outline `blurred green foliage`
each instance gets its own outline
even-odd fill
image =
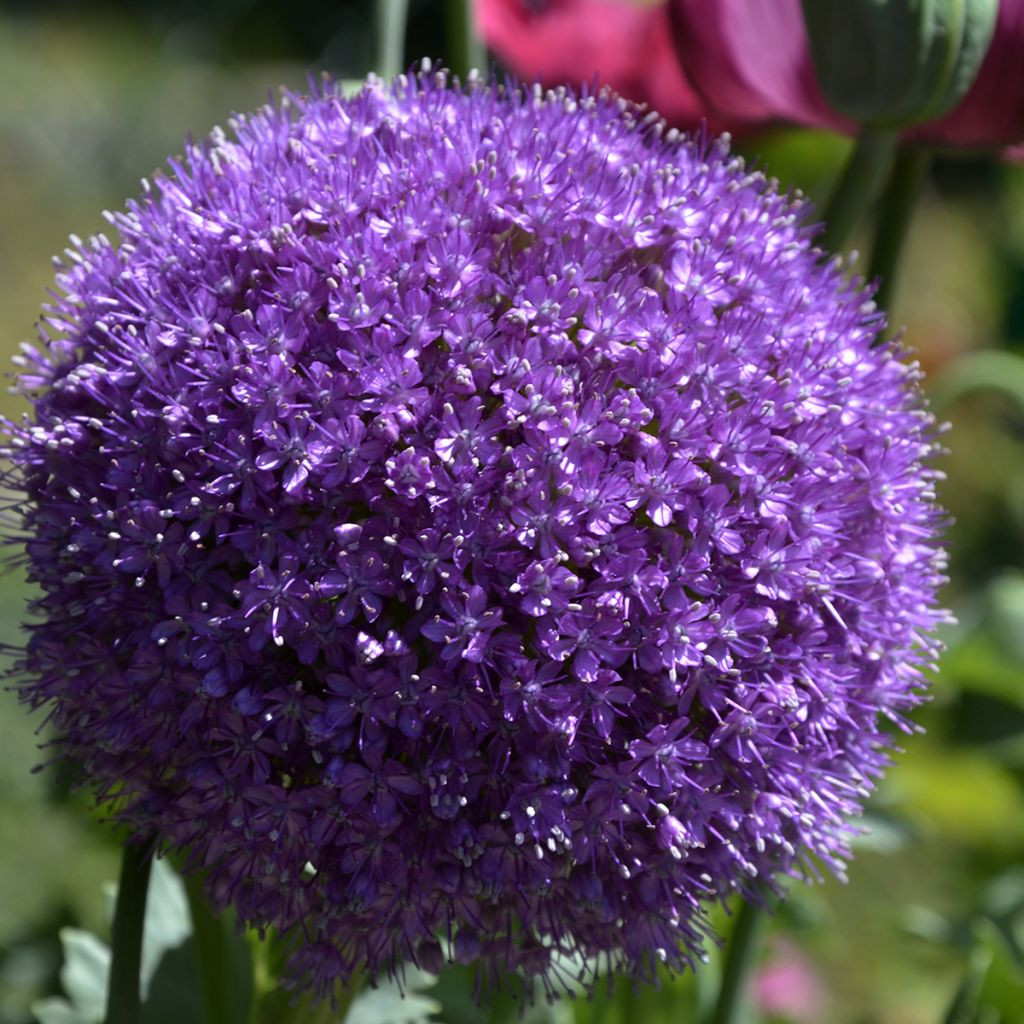
[[[816,986],[815,1003],[760,1019],[860,1024],[921,1024],[940,1021],[1016,1024],[1024,1021],[1024,485],[1024,405],[1005,394],[982,390],[955,399],[941,411],[951,422],[942,499],[956,520],[950,529],[951,581],[946,597],[959,617],[930,703],[917,717],[927,734],[906,737],[905,750],[875,796],[848,882],[796,887],[774,919],[761,972],[797,964]],[[310,70],[357,78],[372,66],[370,3],[238,0],[164,2],[24,3],[8,3],[0,16],[0,352],[6,358],[27,338],[52,278],[48,257],[63,248],[68,234],[101,230],[100,210],[119,206],[190,131],[202,135],[232,111],[254,108],[279,84],[301,89]],[[71,927],[107,935],[101,884],[116,877],[116,837],[98,822],[84,794],[69,795],[56,772],[29,773],[48,754],[12,693],[0,695],[0,1024],[26,1024],[33,999],[60,997],[61,939],[80,960],[93,946]],[[975,351],[1000,350],[1024,357],[1024,168],[971,156],[938,161],[914,222],[894,321],[906,324],[906,339],[933,379],[956,372]],[[621,979],[548,1009],[543,1000],[523,1017],[511,990],[497,996],[490,1020],[559,1024],[683,1024],[712,999],[721,955],[711,948],[709,965],[695,976],[665,980],[659,990],[635,988]],[[828,135],[792,132],[740,141],[739,147],[782,182],[823,199],[849,144]],[[361,1024],[434,1016],[451,1024],[479,1024],[487,1018],[472,1001],[473,972],[452,967],[428,993],[398,1010],[386,991],[362,1008]],[[412,3],[406,56],[444,55],[436,2]],[[0,584],[0,640],[17,643],[27,590],[14,574]],[[16,398],[2,398],[4,413],[21,414]]]

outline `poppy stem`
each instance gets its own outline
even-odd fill
[[[475,69],[484,72],[487,66],[487,52],[475,29],[472,0],[447,0],[446,11],[448,62],[451,71],[464,82],[470,70]]]
[[[868,274],[868,280],[879,280],[874,302],[882,309],[891,312],[898,282],[898,266],[912,219],[916,201],[931,165],[932,153],[928,148],[916,145],[901,146],[896,157],[891,176],[882,197],[877,218],[875,235]]]
[[[734,1024],[739,1020],[746,993],[747,977],[757,957],[757,949],[760,937],[767,922],[767,916],[762,909],[747,901],[743,901],[737,914],[727,948],[718,999],[707,1024]]]
[[[152,859],[152,842],[137,844],[129,840],[124,843],[112,932],[112,956],[108,983],[107,1004],[104,1024],[139,1024],[141,1017],[141,996],[140,992],[142,945],[146,905]]]
[[[408,0],[375,0],[377,58],[375,71],[385,80],[389,80],[406,70],[405,55],[405,43],[408,9]]]
[[[822,213],[825,226],[817,241],[825,249],[835,254],[844,250],[870,207],[893,164],[899,138],[894,131],[864,127]]]

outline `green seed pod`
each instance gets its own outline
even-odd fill
[[[999,0],[801,0],[816,74],[824,97],[837,112],[865,124],[896,127],[934,119],[952,110],[964,96],[978,73],[993,36]]]

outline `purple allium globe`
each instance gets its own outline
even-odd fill
[[[891,730],[919,700],[942,569],[930,458],[936,448],[913,368],[889,342],[868,292],[813,246],[805,208],[729,155],[726,141],[686,141],[612,95],[582,97],[472,83],[460,90],[429,70],[345,99],[330,86],[234,121],[235,141],[218,129],[111,220],[122,240],[75,243],[20,383],[35,409],[29,422],[8,426],[32,578],[41,591],[20,671],[23,700],[49,709],[61,752],[135,832],[188,852],[216,904],[296,935],[294,969],[323,987],[361,966],[373,975],[451,955],[543,976],[555,951],[647,974],[659,960],[677,969],[691,962],[707,929],[703,907],[737,890],[752,896],[781,877],[843,867],[853,817],[886,762]]]

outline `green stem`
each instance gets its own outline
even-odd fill
[[[315,1002],[310,996],[303,996],[294,1006],[289,1008],[285,1019],[294,1024],[343,1024],[348,1012],[348,1005],[341,1007],[336,1012],[332,1007],[329,1000]]]
[[[190,910],[193,932],[192,939],[196,954],[196,962],[200,985],[204,1024],[223,1024],[234,1019],[244,1018],[237,1005],[241,994],[233,991],[232,980],[224,923],[210,909],[203,892],[202,882],[194,874],[184,877]]]
[[[839,252],[846,248],[850,239],[864,218],[892,165],[897,148],[898,136],[894,131],[865,127],[858,139],[847,163],[822,213],[825,226],[817,243],[830,252]]]
[[[344,1024],[352,1004],[362,986],[361,974],[357,972],[352,976],[347,984],[336,991],[334,1005],[329,999],[316,1002],[309,996],[303,997],[295,1007],[289,1011],[288,1020],[300,1024]]]
[[[142,946],[146,903],[151,865],[152,844],[148,842],[138,845],[126,840],[123,849],[122,860],[112,933],[112,956],[108,985],[107,1007],[104,1024],[139,1024],[141,1013],[140,985]]]
[[[622,1018],[623,1024],[642,1024],[642,1020],[645,1016],[636,991],[634,989],[632,981],[628,981],[624,984],[625,994],[622,1005]]]
[[[337,997],[338,1013],[335,1019],[336,1024],[344,1024],[352,1004],[362,988],[363,979],[362,972],[357,969]]]
[[[246,1024],[260,1024],[264,1019],[266,1001],[274,994],[277,981],[277,972],[272,962],[273,941],[270,933],[262,938],[252,929],[248,929],[245,937],[250,950],[252,968],[253,990]]]
[[[346,985],[337,987],[334,992],[334,1005],[329,998],[318,1001],[310,995],[304,995],[295,1004],[291,1004],[292,994],[281,988],[277,988],[267,994],[262,1002],[258,1019],[265,1024],[343,1024],[356,997],[362,989],[363,977],[362,972],[357,970]]]
[[[745,995],[747,976],[756,959],[758,942],[768,917],[762,910],[744,900],[737,914],[728,945],[717,1003],[712,1013],[709,1024],[734,1024],[738,1019]]]
[[[406,69],[404,55],[408,5],[408,0],[376,0],[375,7],[376,22],[377,54],[376,71],[385,79],[392,79]]]
[[[898,281],[898,267],[917,198],[930,168],[932,157],[931,151],[925,147],[909,145],[901,148],[896,158],[890,179],[881,200],[868,275],[869,280],[877,279],[879,283],[875,298],[877,306],[891,312]]]
[[[446,20],[448,40],[448,62],[452,72],[464,81],[470,70],[475,69],[484,71],[487,62],[486,51],[481,40],[475,30],[472,7],[472,0],[446,0]]]

